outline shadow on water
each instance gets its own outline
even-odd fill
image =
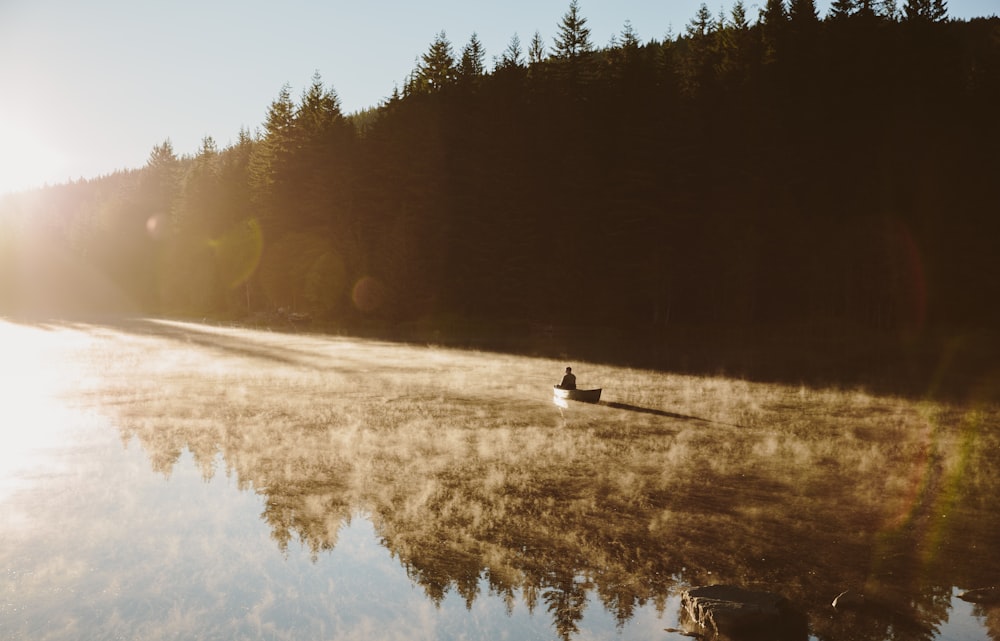
[[[220,354],[269,362],[273,364],[321,370],[326,366],[315,352],[294,347],[281,340],[286,334],[277,332],[270,334],[277,339],[273,344],[212,331],[213,326],[201,323],[121,316],[95,316],[77,315],[64,318],[0,317],[1,320],[46,331],[54,331],[65,328],[87,331],[103,330],[140,337],[148,337],[167,340],[178,344],[205,348]]]
[[[694,416],[686,415],[653,408],[648,408],[617,402],[601,401],[599,404],[610,408],[675,419],[696,421],[733,427],[743,427],[735,424],[721,422]]]

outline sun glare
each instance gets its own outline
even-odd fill
[[[61,174],[66,165],[65,156],[45,143],[29,129],[0,115],[0,195],[33,188],[62,181]]]
[[[52,471],[49,454],[66,440],[66,434],[80,419],[79,415],[60,401],[61,394],[73,385],[72,364],[60,361],[67,353],[60,341],[52,342],[55,335],[41,328],[10,323],[0,319],[0,348],[5,356],[0,361],[0,497],[19,487],[24,476]],[[64,338],[80,337],[76,332],[63,331]]]

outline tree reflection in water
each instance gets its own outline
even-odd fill
[[[730,583],[783,593],[807,616],[811,634],[820,639],[934,639],[951,606],[952,589],[992,585],[1000,575],[997,412],[994,406],[963,407],[872,396],[859,391],[816,390],[722,379],[705,379],[596,366],[587,370],[622,407],[573,405],[561,412],[547,401],[547,380],[560,365],[552,361],[311,337],[281,337],[232,331],[203,339],[213,359],[207,368],[203,346],[171,347],[172,367],[120,380],[109,394],[121,419],[123,442],[139,439],[155,469],[167,474],[186,448],[211,478],[218,455],[242,489],[260,494],[266,502],[262,517],[280,549],[298,540],[317,557],[336,546],[339,529],[359,512],[371,519],[382,542],[435,604],[453,590],[472,608],[483,581],[512,608],[518,594],[533,612],[544,606],[562,639],[573,638],[587,605],[599,601],[623,626],[642,605],[665,609],[668,598],[689,585]],[[865,592],[871,608],[834,614],[829,601],[845,588]],[[995,610],[984,610],[994,638],[1000,638]],[[268,350],[282,348],[283,362],[267,359]]]

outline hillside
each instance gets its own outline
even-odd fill
[[[742,345],[752,340],[756,354],[792,326],[807,337],[820,336],[831,355],[856,336],[888,336],[892,349],[923,336],[952,337],[995,327],[1000,318],[996,176],[1000,175],[1000,18],[953,22],[932,14],[879,14],[862,4],[821,19],[795,1],[790,10],[775,2],[751,25],[741,2],[719,17],[703,9],[674,40],[639,42],[627,27],[613,46],[597,49],[586,39],[585,18],[568,12],[551,54],[513,42],[489,72],[475,38],[459,52],[442,35],[433,42],[402,90],[384,104],[360,114],[342,114],[336,94],[319,76],[297,101],[283,88],[270,106],[262,131],[221,150],[209,137],[194,157],[177,157],[168,141],[156,146],[144,168],[11,197],[0,204],[0,313],[136,312],[241,319],[308,318],[318,325],[359,331],[419,326],[474,334],[510,324],[564,337],[549,350],[573,352],[575,332],[614,343],[622,336],[665,345],[696,334],[700,344]]]

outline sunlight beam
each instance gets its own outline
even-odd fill
[[[58,175],[68,166],[68,160],[65,154],[47,144],[29,128],[15,123],[4,114],[0,114],[0,195],[36,188],[48,184],[53,175]]]

